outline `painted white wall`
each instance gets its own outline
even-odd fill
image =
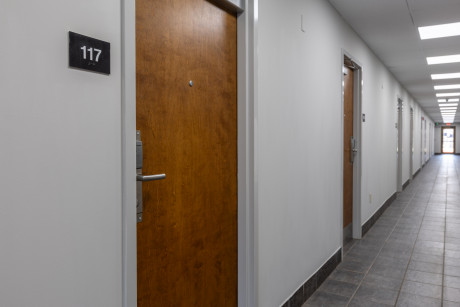
[[[396,190],[397,98],[401,96],[406,106],[403,121],[403,150],[404,154],[403,178],[409,179],[408,153],[409,149],[409,115],[410,105],[414,106],[414,147],[420,146],[420,116],[425,116],[417,104],[354,32],[344,22],[326,0],[290,0],[288,6],[284,1],[268,0],[259,3],[256,16],[258,33],[257,54],[257,97],[255,110],[256,128],[256,203],[255,207],[256,263],[258,306],[277,306],[282,304],[332,255],[342,246],[342,92],[341,83],[342,51],[343,49],[363,66],[362,112],[366,114],[366,121],[362,126],[362,225],[366,222]],[[414,165],[421,161],[415,152]],[[300,28],[302,14],[305,33]],[[372,193],[372,202],[368,201]]]
[[[58,1],[45,0],[41,1],[5,0],[0,2],[0,112],[0,305],[9,307],[24,306],[48,307],[53,306],[121,306],[122,295],[121,178],[121,106],[120,37],[121,21],[120,1],[99,0],[85,1],[64,0]],[[111,42],[111,74],[107,76],[68,68],[68,30]]]

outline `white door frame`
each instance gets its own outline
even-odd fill
[[[414,148],[414,111],[413,107],[410,107],[410,139],[409,158],[409,166],[410,175],[409,177],[411,182],[413,179],[413,168]]]
[[[354,73],[353,104],[353,135],[357,143],[358,151],[355,157],[353,167],[353,209],[352,234],[352,238],[357,239],[361,239],[362,235],[361,214],[361,178],[362,146],[362,120],[362,80],[363,66],[349,53],[342,49],[341,60],[341,71],[344,64],[345,57],[349,58],[355,66]],[[340,175],[342,176],[341,183],[342,187],[341,200],[341,232],[340,241],[343,245],[343,239],[344,235],[343,230],[343,173],[344,157],[342,153],[342,162]],[[341,116],[342,121],[341,128],[341,134],[343,140],[343,131],[344,121],[343,117],[344,109],[344,97],[342,93]],[[342,92],[343,94],[343,85],[344,80],[343,73],[341,73]],[[344,146],[343,142],[341,151],[343,154]]]
[[[402,192],[402,185],[403,187],[402,178],[402,171],[403,163],[402,165],[403,157],[403,151],[402,149],[403,143],[403,101],[402,99],[398,97],[397,102],[397,136],[398,139],[397,144],[397,188],[397,192]]]
[[[243,307],[257,306],[257,281],[255,276],[257,245],[255,241],[254,232],[255,227],[254,212],[256,204],[256,167],[254,158],[256,139],[255,134],[254,113],[257,103],[257,85],[255,73],[257,34],[257,14],[258,0],[213,0],[238,12],[237,16],[238,96],[238,267],[238,306]],[[136,205],[136,187],[135,170],[136,110],[135,17],[135,0],[120,0],[122,15],[121,21],[122,43],[121,61],[122,65],[122,80],[121,84],[122,100],[122,129],[121,133],[122,143],[122,198],[123,202],[122,211],[122,239],[123,307],[137,306],[137,270]]]

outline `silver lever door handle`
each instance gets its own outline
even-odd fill
[[[166,176],[165,174],[149,175],[145,175],[137,174],[136,179],[138,181],[144,181],[142,182],[148,181],[161,180],[166,178]]]

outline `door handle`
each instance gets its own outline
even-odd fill
[[[355,158],[355,154],[357,154],[359,149],[356,147],[356,143],[357,143],[353,136],[351,136],[350,143],[351,150],[350,157],[350,163],[352,163],[353,165]]]
[[[142,222],[143,209],[142,188],[142,183],[145,182],[166,179],[166,174],[146,175],[142,175],[143,161],[143,145],[141,139],[141,134],[138,129],[136,132],[136,168],[137,202],[136,206],[137,218],[137,223]]]
[[[166,178],[166,176],[165,174],[149,175],[145,175],[137,174],[136,176],[136,180],[139,181],[146,182],[148,181],[161,180]]]

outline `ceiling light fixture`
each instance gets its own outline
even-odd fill
[[[438,93],[437,92],[436,97],[451,97],[460,96],[460,93]]]
[[[443,74],[432,74],[431,76],[432,80],[452,79],[460,78],[460,73],[445,73]]]
[[[451,85],[438,85],[434,86],[434,89],[437,90],[445,90],[456,89],[460,89],[460,84],[453,84]]]
[[[438,56],[434,57],[427,57],[427,61],[428,65],[440,64],[451,63],[455,63],[460,62],[460,54],[455,54],[457,55]]]
[[[438,105],[440,106],[438,107],[449,107],[458,106],[458,103],[443,103]]]
[[[418,28],[421,40],[429,39],[447,37],[456,36],[460,35],[460,21],[455,23],[443,24],[431,26],[420,27]]]

